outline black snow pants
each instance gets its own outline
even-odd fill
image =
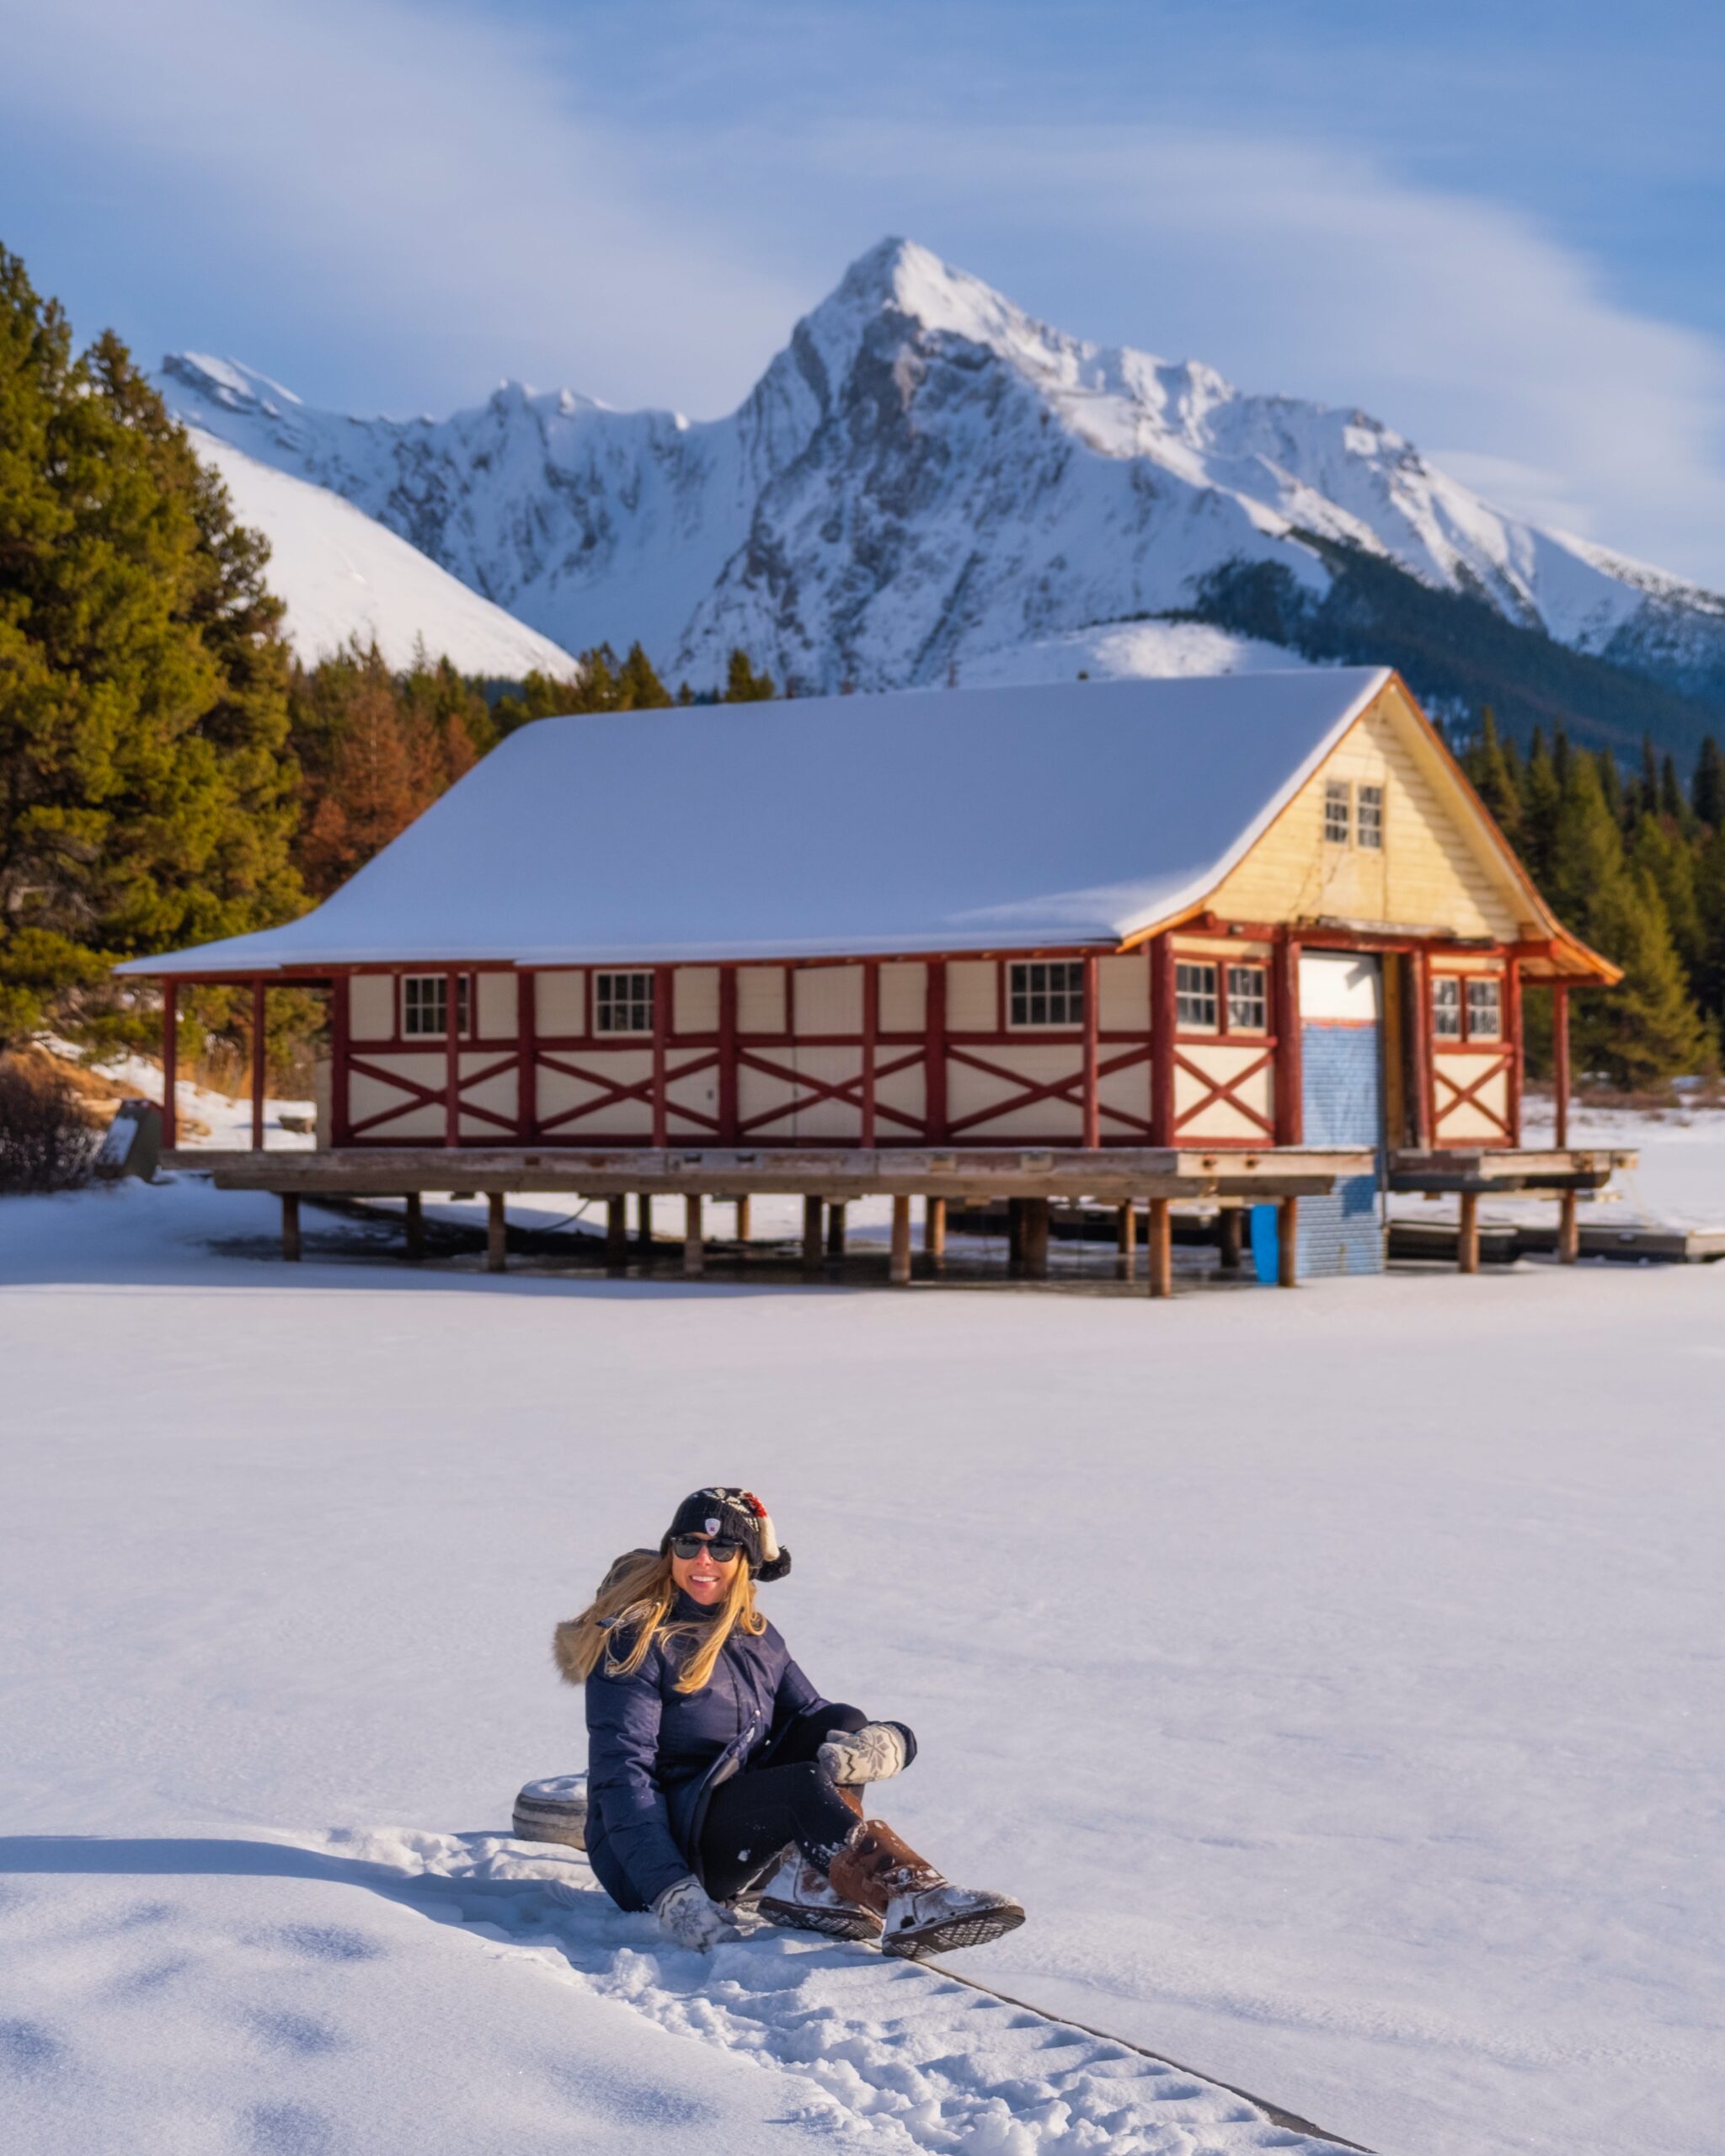
[[[741,1891],[787,1845],[794,1843],[823,1873],[857,1822],[857,1814],[848,1806],[817,1760],[818,1748],[833,1730],[860,1730],[868,1717],[847,1705],[824,1705],[796,1718],[767,1752],[712,1792],[700,1838],[700,1857],[707,1891],[715,1900],[726,1901]]]

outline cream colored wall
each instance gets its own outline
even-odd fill
[[[1491,1060],[1491,1049],[1470,1053],[1434,1052],[1435,1134],[1439,1142],[1449,1144],[1475,1139],[1503,1143],[1509,1111],[1509,1075],[1507,1063],[1500,1063],[1471,1099],[1458,1102],[1459,1096],[1471,1087]]]
[[[1146,953],[1140,951],[1123,956],[1101,958],[1097,963],[1097,1023],[1102,1032],[1147,1033],[1151,1024],[1149,959]]]
[[[358,974],[351,976],[349,989],[349,1037],[355,1042],[391,1038],[394,1033],[396,984],[393,974]]]
[[[1213,894],[1208,904],[1224,918],[1270,921],[1337,918],[1446,930],[1511,942],[1535,931],[1525,897],[1477,822],[1440,755],[1393,686],[1363,713],[1312,777]],[[1382,786],[1386,791],[1384,846],[1377,851],[1328,843],[1323,837],[1324,782],[1332,777]]]
[[[1274,1126],[1274,1069],[1268,1042],[1246,1039],[1199,1042],[1182,1039],[1174,1072],[1174,1104],[1177,1140],[1236,1139],[1268,1144],[1271,1135],[1243,1109],[1250,1108]],[[1215,1086],[1241,1079],[1231,1098],[1207,1098]]]
[[[540,1038],[553,1038],[580,1035],[585,1032],[585,974],[578,970],[549,970],[535,975],[536,1029]]]
[[[946,1022],[948,1033],[993,1032],[1000,1026],[997,990],[998,968],[994,961],[949,960],[946,968],[947,995]]]
[[[716,966],[682,966],[673,969],[671,1024],[673,1033],[684,1035],[717,1033],[719,1024],[719,969]]]
[[[782,1034],[787,1031],[786,969],[782,966],[739,966],[737,975],[737,1027],[744,1034]]]
[[[924,962],[882,963],[879,969],[879,1025],[883,1033],[921,1033],[926,1024],[927,968]]]
[[[793,974],[795,1032],[800,1036],[839,1035],[859,1036],[863,1029],[864,999],[864,968],[860,964],[798,968]]]

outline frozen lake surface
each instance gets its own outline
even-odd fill
[[[582,1764],[579,1702],[553,1675],[548,1636],[619,1550],[653,1537],[686,1488],[724,1478],[761,1491],[797,1562],[763,1603],[824,1689],[916,1727],[923,1753],[879,1807],[955,1876],[1020,1895],[1026,1929],[962,1961],[965,1973],[1263,2095],[1393,2156],[1717,2156],[1721,2059],[1725,1488],[1725,1270],[1537,1266],[1176,1298],[615,1283],[308,1262],[293,1273],[211,1248],[274,1233],[273,1206],[189,1180],[0,1209],[0,2099],[30,2156],[318,2156],[756,2148],[1226,2152],[1296,2145],[1199,2080],[985,2004],[928,1974],[768,1934],[696,1964],[505,1841],[515,1786]],[[1719,1123],[1613,1129],[1646,1149],[1642,1187],[1701,1217],[1725,1188]]]

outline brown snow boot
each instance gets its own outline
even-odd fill
[[[776,1925],[842,1940],[873,1941],[880,1935],[880,1917],[838,1892],[827,1875],[802,1854],[793,1844],[760,1895],[757,1908],[761,1919]],[[836,1792],[860,1820],[862,1814],[861,1790],[841,1785]]]
[[[829,1881],[841,1897],[876,1913],[882,1921],[881,1946],[883,1952],[907,1957],[986,1943],[1024,1923],[1023,1908],[1004,1895],[954,1886],[904,1843],[883,1821],[865,1821],[854,1831],[831,1864]]]

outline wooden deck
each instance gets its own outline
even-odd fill
[[[929,1150],[773,1148],[752,1150],[622,1148],[598,1150],[426,1147],[410,1150],[221,1150],[181,1148],[162,1156],[166,1168],[210,1173],[221,1188],[382,1196],[457,1188],[486,1193],[568,1192],[592,1197],[795,1195],[850,1201],[870,1195],[913,1197],[1138,1199],[1233,1197],[1259,1202],[1329,1193],[1338,1178],[1375,1172],[1371,1150],[1285,1147],[1252,1151],[1189,1148]]]
[[[1389,1156],[1387,1187],[1393,1192],[1495,1193],[1593,1190],[1605,1187],[1617,1169],[1635,1167],[1638,1156],[1633,1150],[1564,1148],[1536,1150],[1482,1148],[1394,1152]]]

